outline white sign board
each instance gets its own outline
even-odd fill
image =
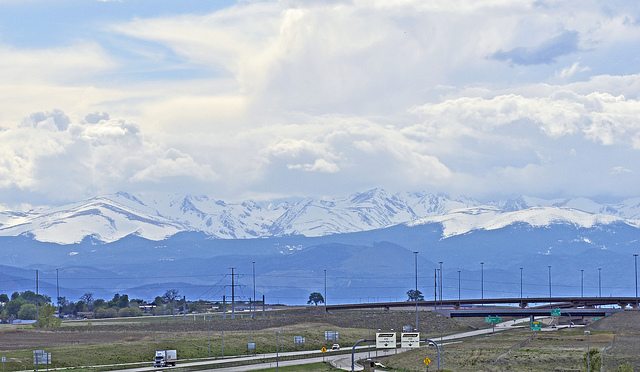
[[[416,332],[411,332],[413,333],[402,333],[401,336],[401,347],[404,348],[419,348],[420,346],[420,334]]]
[[[6,357],[4,356],[1,357],[1,362],[4,363],[6,362]]]
[[[381,333],[376,333],[376,348],[381,349],[385,349],[396,348],[396,333],[394,332],[383,333],[385,332]]]
[[[34,361],[34,365],[42,365],[51,364],[51,353],[47,353],[46,351],[42,350],[35,350],[33,351]]]

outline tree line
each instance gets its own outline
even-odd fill
[[[171,315],[180,312],[205,310],[212,305],[204,301],[187,302],[185,298],[180,296],[178,291],[174,289],[168,289],[162,296],[158,296],[151,302],[136,298],[130,299],[128,295],[116,293],[110,300],[96,297],[90,292],[84,294],[76,301],[69,300],[65,297],[61,297],[54,303],[49,296],[34,293],[33,291],[15,292],[10,295],[0,293],[0,322],[11,322],[17,319],[26,320],[36,320],[36,325],[44,327],[55,326],[55,319],[66,318],[104,318],[140,316],[146,313],[154,315]]]

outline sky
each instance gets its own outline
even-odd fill
[[[0,0],[0,206],[56,204],[122,191],[204,194],[232,200],[301,196],[345,195],[377,186],[394,191],[429,191],[491,199],[517,196],[617,198],[640,197],[640,4],[636,1],[475,0],[227,1],[175,0]]]

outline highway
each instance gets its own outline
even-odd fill
[[[243,362],[254,362],[266,359],[276,358],[276,353],[269,353],[250,356],[232,357],[228,358],[184,363],[179,363],[175,368],[201,367],[209,365],[214,366],[214,365],[221,366],[205,371],[241,371],[256,370],[269,368],[273,368],[277,365],[275,361],[228,367],[223,367],[223,364]],[[489,328],[465,332],[434,338],[434,341],[446,344],[447,341],[454,341],[470,337],[506,331],[524,327],[528,327],[529,317],[496,324],[495,329]],[[280,366],[308,364],[322,362],[323,358],[317,356],[318,350],[307,351],[285,352],[279,353],[280,357],[315,355],[311,357],[293,360],[279,361]],[[338,354],[330,351],[325,354],[325,361],[329,361],[334,367],[349,371],[351,367],[351,353],[346,353]],[[171,370],[172,367],[160,369],[151,367],[144,367],[140,368],[123,369],[114,372],[142,372]],[[356,353],[356,359],[364,359],[371,355],[375,355],[375,351],[361,351]],[[389,351],[386,353],[407,351],[410,349],[403,349],[399,348],[394,351]],[[365,349],[369,346],[364,345],[356,348],[360,350]],[[364,368],[356,366],[356,370],[361,370]],[[384,351],[378,351],[379,356]],[[343,347],[342,351],[348,348]]]

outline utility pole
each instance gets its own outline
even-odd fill
[[[234,270],[236,269],[232,267],[231,270],[231,278],[232,282],[231,287],[231,293],[232,299],[231,297],[232,305],[231,303],[232,309],[231,319],[235,319],[235,275]]]
[[[255,311],[256,293],[256,289],[255,270],[255,261],[253,261],[252,264],[253,284],[253,294],[252,313],[252,318],[255,318]]]
[[[414,294],[415,306],[415,331],[417,332],[419,329],[419,325],[418,304],[418,276],[417,259],[418,251],[414,251],[415,271],[415,290]]]

